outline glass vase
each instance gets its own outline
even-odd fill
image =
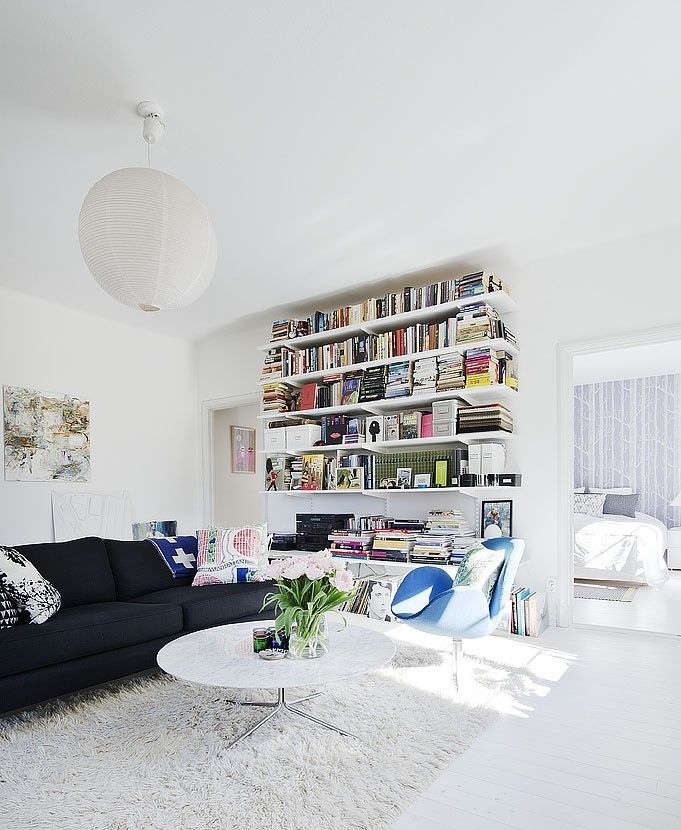
[[[329,645],[329,636],[328,625],[325,614],[310,617],[306,616],[292,625],[289,641],[289,655],[297,658],[310,659],[320,657],[328,651]]]

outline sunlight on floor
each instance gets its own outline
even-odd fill
[[[390,624],[382,629],[394,640],[429,650],[430,662],[424,656],[424,664],[408,667],[393,667],[383,670],[401,682],[467,705],[485,707],[498,712],[525,718],[532,712],[536,701],[547,696],[577,659],[575,654],[545,647],[539,641],[503,636],[495,636],[464,642],[464,657],[460,665],[460,690],[457,694],[453,680],[452,643],[450,638],[426,634],[402,624]],[[438,663],[432,664],[432,651],[438,652]]]

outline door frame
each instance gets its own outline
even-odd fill
[[[681,340],[681,326],[669,326],[611,336],[606,338],[594,338],[559,343],[557,347],[558,419],[558,575],[559,597],[557,624],[565,627],[573,625],[573,583],[574,577],[572,499],[574,484],[574,385],[573,358],[576,356],[632,347],[664,343]]]
[[[216,411],[227,410],[249,405],[259,405],[261,395],[257,392],[208,400],[201,402],[201,455],[200,459],[201,481],[201,520],[204,527],[208,527],[214,522],[215,508],[215,485],[214,444],[213,440],[214,416]],[[262,421],[258,421],[256,429],[256,447],[262,447]]]

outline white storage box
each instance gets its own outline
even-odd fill
[[[286,449],[286,428],[284,427],[264,429],[264,448],[265,452],[284,452]]]
[[[456,420],[447,420],[445,421],[433,421],[433,437],[443,437],[454,436],[456,433]]]
[[[286,437],[286,450],[311,447],[317,442],[321,440],[321,426],[312,424],[304,424],[306,425],[285,427]]]
[[[455,420],[457,415],[457,411],[459,404],[458,400],[453,399],[451,400],[437,401],[433,402],[432,407],[433,419],[434,423],[440,421],[448,421]]]

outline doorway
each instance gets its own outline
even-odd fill
[[[227,527],[262,523],[265,519],[264,499],[262,494],[264,477],[264,457],[261,451],[262,434],[259,413],[259,401],[257,396],[240,396],[236,398],[210,402],[204,405],[203,434],[204,519],[208,524]]]
[[[679,496],[681,489],[681,330],[657,330],[617,339],[559,346],[560,485],[559,489],[563,570],[561,578],[561,624],[612,627],[681,636],[681,563],[674,552],[680,541],[681,510]]]

